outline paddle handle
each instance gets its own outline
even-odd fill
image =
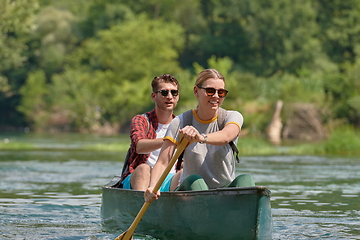
[[[143,216],[147,210],[150,205],[150,202],[144,202],[143,206],[142,207],[132,223],[128,230],[113,240],[131,240],[137,226]]]
[[[173,166],[180,155],[185,149],[186,147],[189,143],[187,139],[183,137],[181,140],[179,145],[177,146],[176,151],[173,156],[168,165],[162,174],[155,186],[153,190],[154,194],[155,193],[160,189],[161,185],[170,171]],[[117,240],[128,240],[132,239],[132,237],[138,224],[150,205],[150,202],[145,202],[132,223],[128,230],[116,238],[114,239]]]
[[[177,160],[188,144],[189,143],[187,139],[186,138],[182,138],[179,145],[176,149],[176,151],[173,156],[166,168],[162,174],[158,181],[154,187],[153,191],[156,195],[156,193],[160,188],[165,179],[171,170]]]

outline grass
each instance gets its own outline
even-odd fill
[[[248,137],[240,138],[237,145],[241,156],[250,155],[275,155],[279,154],[286,155],[337,155],[356,156],[360,156],[360,131],[348,126],[344,126],[333,131],[328,139],[317,143],[299,143],[289,146],[275,146],[264,139],[259,137]],[[120,152],[126,152],[129,147],[129,143],[117,142],[119,143],[103,144],[97,144],[80,147],[78,150],[107,151]],[[42,148],[29,143],[19,142],[12,142],[4,140],[4,141],[0,143],[0,150],[38,150]]]
[[[301,144],[294,146],[289,150],[289,154],[297,154],[320,155],[332,155],[355,156],[360,156],[360,131],[348,126],[344,126],[333,131],[328,139],[318,143],[309,143]]]
[[[9,142],[3,141],[5,142],[0,142],[0,150],[32,150],[37,149],[32,144],[20,142]]]
[[[129,146],[129,144],[117,143],[113,143],[115,144],[99,144],[87,146],[86,146],[83,148],[87,150],[104,151],[123,152],[125,152],[128,150]]]
[[[348,126],[347,126],[340,128],[335,131],[331,133],[331,135],[328,140],[321,144],[319,148],[319,154],[326,153],[328,153],[336,155],[360,155],[360,131]]]
[[[265,140],[260,138],[254,137],[247,137],[243,138],[240,138],[237,145],[239,152],[240,156],[243,155],[271,155],[280,154],[281,152],[278,148],[272,145]]]

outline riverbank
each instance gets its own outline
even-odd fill
[[[332,132],[327,140],[316,142],[293,142],[287,141],[278,146],[273,145],[266,140],[260,137],[243,137],[238,140],[238,148],[241,156],[268,155],[330,155],[353,156],[360,156],[360,132],[349,127],[343,127]],[[52,135],[54,138],[61,139],[63,143],[62,145],[57,144],[56,147],[51,144],[51,142],[37,141],[28,142],[22,138],[19,138],[19,135],[25,134],[34,139],[35,135],[39,140],[44,136],[48,138],[49,134],[24,133],[10,133],[0,133],[0,150],[50,150],[54,148],[58,149],[103,151],[118,152],[126,152],[129,146],[129,140],[127,134],[122,134],[110,137],[95,135],[87,135],[67,133]]]

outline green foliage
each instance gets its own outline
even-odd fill
[[[321,51],[321,46],[319,41],[314,37],[317,31],[316,14],[311,4],[311,0],[290,3],[286,0],[272,1],[251,1],[214,0],[209,3],[203,3],[204,14],[208,24],[204,34],[203,33],[198,43],[193,43],[198,47],[204,49],[206,54],[215,52],[217,56],[229,56],[241,67],[258,75],[270,76],[277,72],[284,72],[295,73],[297,69],[307,66],[311,68],[314,60]],[[200,46],[205,42],[207,42],[205,47]],[[209,59],[210,55],[204,55]]]
[[[40,67],[49,75],[62,69],[66,54],[72,51],[77,39],[74,33],[74,24],[75,18],[71,12],[64,10],[60,10],[50,6],[41,10],[37,16],[36,22],[37,28],[34,34],[34,38],[39,39],[40,43],[39,53],[37,57]]]
[[[12,95],[11,87],[8,83],[8,79],[5,77],[0,75],[0,92],[4,94],[6,98],[7,97],[9,96]]]
[[[144,77],[152,76],[166,72],[175,72],[180,70],[177,61],[178,53],[182,48],[183,45],[182,28],[178,25],[174,23],[166,23],[160,20],[151,20],[142,15],[131,21],[124,22],[123,24],[117,25],[108,30],[103,30],[98,33],[98,38],[88,39],[73,55],[70,61],[71,65],[87,64],[94,69],[111,70],[116,73],[120,81],[124,79],[135,81]]]
[[[74,69],[68,67],[64,73],[56,75],[52,78],[51,91],[51,97],[54,113],[59,113],[63,115],[67,118],[70,125],[75,129],[79,129],[84,132],[92,132],[97,130],[103,125],[108,124],[123,123],[128,120],[127,114],[134,115],[148,104],[149,96],[144,92],[149,89],[149,83],[138,81],[138,84],[132,84],[128,81],[123,81],[116,85],[117,76],[111,71],[90,71],[86,68]]]
[[[18,108],[18,111],[22,112],[25,115],[29,122],[33,124],[36,129],[47,124],[48,116],[47,110],[48,110],[46,105],[45,98],[48,93],[46,83],[46,79],[44,71],[38,69],[38,71],[31,73],[27,79],[26,83],[21,87],[20,92],[22,96],[21,104]]]
[[[89,129],[98,127],[100,118],[98,110],[99,104],[99,95],[93,95],[93,93],[89,87],[89,81],[94,79],[86,68],[75,69],[65,68],[65,72],[61,74],[57,74],[52,77],[52,81],[50,87],[50,98],[52,105],[52,110],[66,118],[69,125],[70,125],[75,129]]]
[[[358,146],[360,145],[360,132],[352,127],[353,126],[345,125],[338,128],[332,132],[328,140],[319,143],[307,144],[301,144],[290,149],[289,154],[303,154],[324,155],[343,155],[356,156],[360,155],[360,151]]]
[[[359,150],[360,142],[360,133],[357,129],[356,131],[352,126],[344,126],[342,127],[337,129],[333,132],[332,132],[330,137],[322,146],[326,154],[343,155],[359,155],[360,153],[360,148]]]
[[[341,67],[343,63],[354,62],[356,58],[355,48],[359,45],[360,39],[360,17],[359,13],[360,9],[360,2],[356,0],[349,0],[345,1],[339,0],[317,0],[315,3],[318,15],[318,24],[320,28],[318,35],[323,44],[323,48],[333,62],[340,63]]]
[[[281,154],[280,150],[275,147],[269,143],[260,138],[248,137],[244,138],[240,138],[237,145],[240,155],[268,155]]]
[[[80,25],[82,30],[83,36],[84,39],[88,38],[93,37],[101,30],[108,29],[123,22],[127,20],[133,19],[136,17],[132,10],[126,5],[128,4],[123,4],[118,1],[109,0],[107,1],[91,0],[89,6],[88,12],[85,18],[80,21]]]
[[[40,4],[41,8],[45,8],[49,6],[51,6],[55,8],[69,11],[80,20],[80,19],[84,19],[87,15],[90,7],[91,1],[87,0],[75,0],[77,1],[69,0],[60,0],[62,1],[54,0],[38,0],[39,4]]]
[[[327,80],[325,84],[325,91],[329,100],[332,104],[333,112],[336,118],[341,118],[356,126],[360,127],[360,113],[359,108],[360,84],[359,80],[360,74],[360,62],[358,62],[347,69],[347,71],[343,73],[335,75],[329,75]]]
[[[0,150],[32,150],[37,148],[32,144],[20,142],[12,142],[6,143],[0,142]]]
[[[120,25],[116,25],[107,30],[103,30],[98,33],[98,38],[89,39],[68,58],[70,64],[63,73],[55,75],[52,79],[52,92],[51,96],[54,107],[57,111],[67,111],[67,116],[71,116],[69,121],[73,123],[76,129],[82,129],[86,131],[95,131],[101,126],[107,123],[112,124],[122,124],[128,121],[130,117],[142,111],[151,104],[150,97],[151,88],[150,84],[154,76],[166,73],[177,73],[180,69],[177,62],[178,52],[182,45],[182,28],[175,24],[168,24],[160,20],[151,20],[142,15],[135,20],[126,22]]]
[[[0,57],[1,61],[0,68],[0,76],[3,71],[16,67],[20,66],[26,59],[26,57],[22,55],[22,51],[26,48],[24,35],[29,33],[33,26],[34,14],[38,7],[37,0],[19,0],[15,1],[11,0],[1,0],[0,3]]]
[[[302,1],[272,0],[251,1],[215,0],[206,1],[196,0],[171,1],[145,0],[79,0],[75,1],[35,0],[2,0],[0,5],[0,111],[5,116],[0,123],[11,125],[16,121],[21,123],[23,115],[28,123],[44,129],[53,124],[67,125],[67,129],[93,131],[106,124],[113,126],[126,124],[134,114],[150,109],[153,103],[149,99],[151,79],[158,74],[169,73],[175,75],[181,83],[181,95],[176,114],[180,113],[197,105],[192,90],[196,74],[204,68],[215,68],[224,74],[229,93],[224,104],[225,108],[239,110],[245,117],[245,126],[258,135],[262,134],[272,116],[272,107],[278,99],[284,100],[284,105],[297,102],[314,103],[336,120],[360,126],[359,92],[360,30],[360,2],[356,0],[306,0]],[[40,70],[45,72],[45,80],[39,80],[40,97],[33,94],[37,85],[34,79],[40,79]],[[31,114],[30,108],[40,114]],[[20,95],[24,98],[19,102]]]

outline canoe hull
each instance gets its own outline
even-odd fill
[[[208,239],[272,239],[272,221],[270,201],[270,192],[266,187],[256,186],[257,187],[234,188],[223,188],[214,190],[196,191],[162,192],[161,197],[156,202],[152,203],[140,222],[136,229],[136,233],[146,234],[161,239]],[[104,223],[116,226],[117,229],[125,230],[129,227],[142,206],[144,202],[143,196],[143,192],[139,191],[127,190],[104,186],[103,189],[101,213]]]

